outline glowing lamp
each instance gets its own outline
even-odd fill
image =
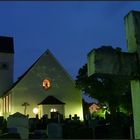
[[[34,114],[38,114],[38,108],[34,108],[33,111]]]
[[[49,111],[51,112],[55,112],[58,111],[54,108],[53,108]]]
[[[105,109],[108,107],[104,106],[102,107]]]

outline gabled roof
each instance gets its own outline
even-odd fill
[[[24,78],[30,71],[39,61],[41,58],[42,57],[44,56],[42,55],[46,55],[50,58],[53,59],[58,63],[61,68],[67,75],[72,82],[74,82],[72,78],[71,77],[63,67],[53,55],[48,49],[31,65],[31,66],[24,74],[20,76],[16,82],[8,89],[1,95],[3,96],[0,96],[0,98],[3,97],[7,96],[6,95],[10,94],[9,91],[11,90]]]
[[[5,53],[14,53],[14,51],[13,38],[11,37],[6,37],[0,36],[0,52]]]
[[[39,105],[44,104],[47,105],[45,104],[49,105],[54,104],[60,104],[58,105],[62,104],[66,104],[64,103],[53,96],[49,96],[47,97],[43,100],[43,101],[38,104]]]

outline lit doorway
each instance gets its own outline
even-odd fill
[[[51,119],[58,119],[59,111],[58,113],[57,109],[53,108],[50,110],[50,113]]]

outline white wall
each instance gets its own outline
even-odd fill
[[[34,117],[34,115],[32,111],[34,107],[37,107],[37,104],[44,100],[47,96],[52,95],[60,100],[65,103],[66,103],[65,108],[65,117],[69,117],[69,114],[73,115],[76,114],[81,117],[79,119],[83,119],[82,101],[82,97],[79,90],[75,88],[74,82],[73,81],[66,72],[57,61],[50,53],[44,53],[39,60],[30,70],[20,81],[10,92],[12,93],[12,113],[19,112],[23,113],[24,109],[21,105],[25,102],[27,102],[31,105],[27,107],[27,114],[31,115],[30,116],[30,117]],[[42,85],[42,81],[45,79],[49,79],[51,82],[51,87],[47,91],[43,89]]]

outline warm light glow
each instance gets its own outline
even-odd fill
[[[58,111],[54,108],[53,108],[49,111],[51,112],[55,112]]]
[[[38,114],[38,108],[34,108],[33,111],[34,114]]]
[[[93,104],[89,107],[90,113],[97,112],[100,108],[97,104]]]
[[[104,109],[108,108],[106,107],[108,106],[103,106]]]
[[[43,81],[43,87],[46,89],[50,88],[50,81],[46,79]]]

